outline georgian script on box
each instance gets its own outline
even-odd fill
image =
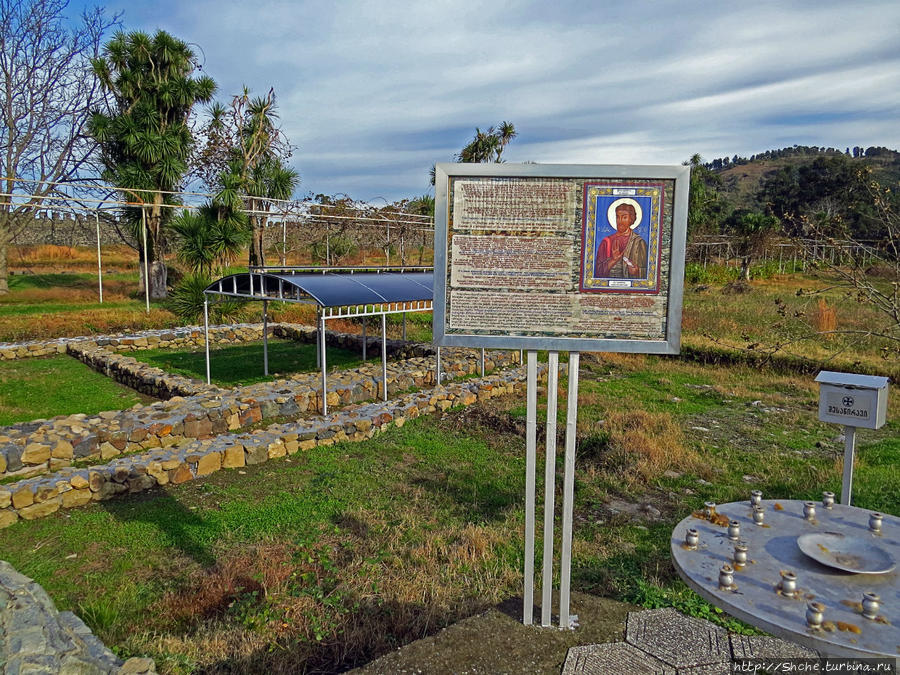
[[[535,232],[562,232],[570,230],[575,215],[576,189],[574,184],[569,182],[546,180],[495,181],[458,180],[454,182],[453,215],[453,229],[458,230],[503,231],[525,230]]]
[[[451,288],[492,288],[558,290],[572,289],[572,267],[574,263],[573,243],[569,237],[531,237],[464,235],[457,234],[451,240]]]

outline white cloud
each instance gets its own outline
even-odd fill
[[[359,0],[337,2],[211,1],[144,3],[119,0],[127,29],[164,29],[202,47],[208,71],[219,83],[224,98],[246,84],[259,93],[275,86],[286,132],[299,149],[293,158],[306,190],[349,193],[358,198],[411,196],[426,190],[428,167],[435,161],[447,161],[479,128],[510,119],[521,135],[505,152],[510,161],[677,163],[698,151],[707,157],[752,153],[791,144],[900,146],[900,56],[896,47],[900,3],[760,2],[738,5],[645,0],[624,5],[608,3],[503,1],[487,4],[445,0],[423,3]]]

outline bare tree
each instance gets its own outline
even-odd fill
[[[8,246],[30,219],[30,215],[51,196],[62,192],[58,184],[75,178],[91,167],[96,143],[87,136],[85,127],[91,111],[103,95],[98,82],[91,71],[90,59],[100,53],[103,34],[118,22],[119,16],[107,17],[100,6],[83,12],[80,23],[71,26],[65,15],[68,0],[0,0],[0,86],[4,90],[0,112],[0,185],[4,186],[0,204],[0,295],[8,292]]]

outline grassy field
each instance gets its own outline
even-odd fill
[[[150,400],[134,391],[93,370],[72,357],[62,354],[54,357],[0,362],[0,426],[63,414],[85,413],[90,415],[107,410],[119,410]]]
[[[351,667],[520,593],[523,558],[524,400],[512,397],[435,417],[419,418],[363,444],[341,444],[235,471],[221,471],[204,480],[75,510],[0,530],[1,556],[46,587],[60,608],[75,610],[119,655],[151,654],[162,672],[330,672]],[[717,362],[705,365],[683,358],[588,354],[582,358],[576,473],[573,589],[653,607],[671,606],[737,630],[749,630],[701,600],[677,579],[667,548],[671,527],[708,499],[720,503],[746,498],[751,489],[761,489],[767,499],[819,499],[822,489],[840,493],[842,444],[838,427],[817,422],[817,389],[812,374],[817,368],[863,370],[900,377],[898,361],[877,342],[807,335],[831,327],[861,331],[881,319],[872,309],[833,289],[816,296],[796,292],[827,289],[832,280],[815,274],[760,274],[746,292],[735,293],[731,270],[690,270],[684,299],[683,342],[686,352]],[[18,288],[0,301],[0,331],[49,332],[139,323],[126,307],[88,309],[90,290],[72,298],[58,286]],[[885,428],[859,432],[853,503],[900,516],[900,398],[892,397]],[[272,305],[273,320],[309,322],[310,308]],[[409,315],[407,331],[412,339],[430,339],[429,315]],[[261,369],[261,347],[248,346],[234,358]],[[168,325],[175,317],[157,308],[144,325]],[[142,352],[164,368],[176,368],[171,355]],[[195,377],[204,374],[201,352],[185,372]],[[357,322],[335,322],[329,328],[359,331]],[[747,354],[770,358],[764,367],[744,361]],[[392,338],[400,336],[399,316],[388,326]],[[123,280],[122,301],[136,303]],[[271,372],[287,372],[288,367],[272,362]],[[783,342],[785,348],[772,356],[771,345]],[[213,355],[213,368],[228,361]],[[92,312],[108,312],[102,323]]]
[[[74,510],[0,531],[3,557],[45,586],[61,609],[73,609],[122,655],[151,654],[163,672],[330,672],[355,665],[521,592],[524,475],[523,400],[512,397],[438,417],[420,418],[365,443],[335,445],[237,471],[223,471],[198,482]],[[703,366],[665,357],[588,356],[583,361],[579,413],[573,573],[573,589],[651,606],[672,606],[738,630],[746,630],[699,599],[676,578],[668,555],[668,537],[673,525],[708,499],[721,503],[744,498],[756,487],[768,498],[817,499],[824,488],[840,492],[840,429],[816,421],[816,387],[809,376],[780,375],[756,368]],[[900,515],[899,400],[893,398],[886,428],[859,433],[854,499],[857,505]],[[615,504],[652,505],[659,517],[631,517]]]
[[[261,340],[244,344],[210,349],[210,370],[212,383],[222,386],[231,387],[275,380],[294,373],[309,372],[317,369],[315,344],[275,339],[270,339],[268,345],[269,376],[263,375],[263,344]],[[139,351],[131,354],[134,358],[167,371],[193,378],[206,380],[205,350],[178,350],[158,349]],[[363,362],[357,353],[341,348],[329,347],[327,351],[327,365],[331,368],[347,368],[359,366]]]

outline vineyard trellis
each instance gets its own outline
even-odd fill
[[[288,255],[306,247],[321,250],[321,261],[328,266],[336,264],[346,255],[344,243],[350,239],[357,248],[379,248],[384,251],[386,264],[391,265],[391,251],[398,251],[401,265],[406,265],[409,246],[417,246],[421,265],[424,251],[433,245],[433,217],[396,210],[389,205],[379,207],[368,203],[343,200],[337,205],[308,200],[256,199],[264,204],[264,210],[242,209],[249,215],[266,215],[266,246],[280,254],[281,265],[288,265]],[[16,246],[47,243],[69,246],[97,246],[98,292],[102,303],[103,245],[123,245],[139,250],[138,242],[120,225],[120,213],[125,208],[146,208],[142,195],[152,191],[132,190],[125,200],[116,188],[95,181],[54,183],[53,194],[37,196],[36,192],[0,192],[0,217],[10,219],[11,243]],[[166,209],[195,210],[213,196],[204,192],[166,192],[171,202],[163,205]],[[92,219],[95,226],[89,243],[85,223]],[[144,277],[146,306],[149,313],[149,291]]]

